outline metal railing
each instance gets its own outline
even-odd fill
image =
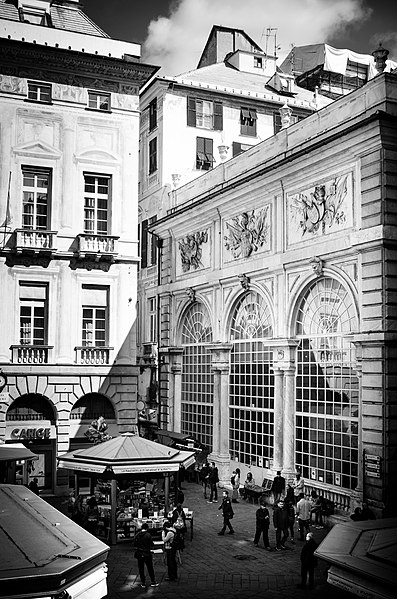
[[[106,346],[79,346],[75,347],[76,357],[76,363],[83,365],[106,365],[110,364],[111,353],[114,348]]]

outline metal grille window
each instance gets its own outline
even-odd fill
[[[110,94],[90,91],[88,93],[88,107],[91,109],[105,111],[110,111]]]
[[[84,189],[84,234],[96,234],[108,235],[108,223],[110,204],[110,177],[85,174],[84,179],[85,188]]]
[[[232,457],[245,464],[263,467],[270,465],[268,461],[273,456],[274,434],[274,378],[272,370],[273,356],[268,339],[273,333],[269,308],[264,299],[255,292],[250,292],[241,297],[235,308],[230,329],[230,338],[233,344],[231,355],[231,370],[229,391],[230,411],[230,450]]]
[[[257,113],[255,109],[241,108],[240,121],[241,129],[240,131],[242,135],[256,136],[257,132],[257,125],[256,127],[257,119]]]
[[[52,98],[52,90],[51,85],[42,83],[32,82],[28,82],[28,99],[31,100],[44,103],[50,103]]]
[[[196,302],[190,306],[185,315],[182,327],[182,343],[184,347],[182,370],[181,427],[184,434],[191,434],[208,448],[212,450],[213,428],[213,374],[211,370],[211,353],[208,346],[212,341],[212,330],[208,312],[201,303]]]
[[[354,347],[347,336],[356,330],[357,324],[356,310],[351,297],[343,285],[331,278],[323,277],[312,286],[301,301],[297,314],[296,333],[300,340],[297,356],[296,399],[296,464],[300,467],[305,478],[354,490],[358,482],[358,459],[359,455],[358,438],[359,396],[358,380],[354,358],[355,354]]]
[[[50,171],[45,169],[36,169],[32,167],[22,167],[23,187],[22,228],[34,230],[48,230],[48,224],[49,202],[50,184]]]
[[[82,291],[83,295],[82,318],[82,346],[100,347],[108,345],[108,288],[104,287],[93,287],[85,286]]]
[[[47,331],[47,287],[43,285],[39,286],[21,284],[19,289],[20,305],[20,345],[43,345],[46,343]]]

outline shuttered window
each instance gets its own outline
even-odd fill
[[[257,126],[256,128],[257,119],[257,115],[256,110],[252,109],[245,108],[241,108],[240,121],[241,127],[241,131],[240,131],[242,135],[256,136]]]
[[[187,97],[187,125],[194,127],[212,130],[223,130],[223,107],[222,103]]]
[[[213,168],[214,159],[213,152],[213,140],[208,138],[197,137],[196,142],[196,168],[202,170],[209,170]]]

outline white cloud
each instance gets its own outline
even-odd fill
[[[148,63],[162,65],[161,74],[175,75],[195,68],[213,24],[242,29],[265,50],[266,46],[266,29],[271,28],[277,29],[277,44],[280,48],[277,53],[281,59],[285,57],[293,45],[301,45],[324,42],[333,34],[347,26],[356,24],[367,17],[369,13],[363,6],[362,0],[254,0],[179,0],[171,5],[169,17],[160,17],[149,24],[148,36],[143,46],[143,60]],[[274,52],[274,37],[269,37],[267,47],[269,52]]]

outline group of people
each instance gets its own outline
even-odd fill
[[[178,552],[183,551],[185,546],[184,537],[187,529],[186,524],[186,516],[181,503],[178,503],[172,513],[171,519],[164,522],[161,535],[166,559],[167,573],[166,581],[176,581],[178,576],[178,565],[177,558]],[[141,529],[137,534],[135,538],[135,556],[137,560],[138,568],[140,579],[140,586],[145,589],[147,587],[145,565],[151,582],[149,586],[154,587],[159,586],[154,573],[153,556],[154,542],[147,523],[143,523]]]

